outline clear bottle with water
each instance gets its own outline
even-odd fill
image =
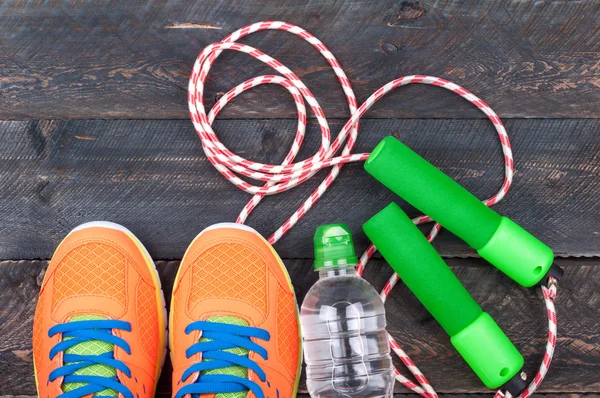
[[[354,397],[358,398],[391,397],[395,380],[386,327],[385,309],[380,296],[370,284],[356,273],[355,268],[357,262],[350,232],[344,224],[333,224],[318,227],[315,236],[315,268],[319,273],[319,279],[308,292],[301,307],[300,315],[302,327],[304,354],[307,376],[307,387],[312,398]]]

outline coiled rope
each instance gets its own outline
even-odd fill
[[[513,176],[513,158],[509,139],[500,119],[486,103],[462,87],[441,78],[419,75],[406,76],[391,81],[379,89],[359,106],[349,80],[335,57],[322,42],[306,30],[289,23],[277,21],[263,21],[246,26],[232,33],[219,42],[210,44],[200,52],[193,67],[188,88],[188,101],[191,118],[207,158],[224,177],[239,188],[253,196],[241,211],[236,221],[243,224],[264,196],[275,194],[288,190],[306,181],[323,168],[331,167],[330,171],[321,183],[306,200],[268,239],[271,244],[275,243],[300,220],[325,192],[338,175],[343,165],[350,162],[365,161],[369,153],[355,154],[351,153],[357,138],[360,117],[388,92],[400,86],[417,83],[438,86],[454,92],[474,105],[486,115],[496,129],[504,155],[504,181],[498,192],[482,202],[488,206],[492,206],[503,198],[510,188]],[[298,121],[294,142],[283,162],[278,165],[258,163],[244,158],[232,152],[220,141],[212,128],[212,124],[218,114],[230,101],[243,92],[263,84],[276,84],[284,87],[292,96],[297,109]],[[338,79],[345,94],[351,116],[332,143],[330,129],[323,111],[314,95],[294,73],[280,62],[252,47],[237,42],[240,38],[261,30],[277,30],[286,31],[304,39],[317,49],[330,65]],[[204,104],[205,85],[210,68],[223,50],[232,50],[246,53],[273,68],[280,75],[265,75],[252,78],[240,84],[223,95],[207,113]],[[556,279],[550,278],[548,287],[541,287],[548,311],[549,335],[543,362],[536,376],[520,397],[526,398],[538,388],[548,370],[556,343],[556,314],[553,303],[556,296]],[[390,346],[417,380],[417,384],[405,377],[395,368],[396,379],[406,387],[425,397],[437,397],[436,392],[422,373],[406,354],[395,340],[390,336]],[[303,141],[307,122],[306,102],[310,107],[321,129],[321,145],[316,154],[305,160],[294,162]],[[371,244],[361,257],[357,269],[361,276],[368,261],[377,250]],[[381,294],[382,300],[386,299],[400,278],[395,273],[386,284]],[[442,228],[435,222],[426,238],[431,242]],[[428,216],[422,215],[412,220],[417,225],[433,221]],[[239,175],[250,178],[259,182],[256,186],[246,182]],[[499,391],[495,397],[510,397],[510,393]]]

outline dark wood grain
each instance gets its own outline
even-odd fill
[[[600,393],[600,337],[598,333],[600,317],[600,261],[596,259],[561,259],[557,261],[566,271],[564,280],[560,282],[557,306],[559,331],[557,352],[548,377],[542,386],[541,392],[552,394],[577,392],[582,393]],[[525,357],[527,373],[533,374],[541,359],[546,339],[546,314],[539,290],[521,288],[480,259],[448,259],[448,264],[482,307],[492,315]],[[449,340],[442,330],[404,285],[399,284],[392,293],[386,305],[388,316],[388,330],[399,342],[440,393],[489,393],[449,344]],[[38,289],[47,263],[43,261],[0,261],[0,299],[4,304],[0,309],[0,370],[3,380],[0,394],[35,394],[31,349],[31,336],[32,320]],[[284,260],[289,271],[300,302],[318,276],[311,270],[311,260]],[[382,260],[375,260],[368,266],[365,276],[378,290],[392,273]],[[158,262],[158,267],[168,303],[178,262]],[[170,366],[167,362],[158,392],[163,395],[170,393]],[[405,392],[404,388],[397,386],[396,391]],[[300,390],[305,392],[304,381]]]
[[[75,226],[91,220],[108,220],[123,224],[139,236],[155,259],[179,259],[196,234],[212,223],[234,220],[250,196],[236,188],[217,173],[206,159],[190,121],[135,121],[76,120],[72,121],[27,121],[0,122],[0,255],[0,259],[48,259],[60,240]],[[516,173],[512,190],[496,209],[519,223],[546,242],[561,256],[600,256],[600,206],[596,196],[600,185],[599,120],[514,120],[507,123],[516,159]],[[385,136],[393,134],[482,198],[495,193],[502,181],[502,156],[492,125],[483,120],[369,120],[362,124],[356,151],[369,151]],[[361,230],[362,223],[392,201],[398,201],[412,216],[418,213],[365,173],[360,164],[348,165],[333,186],[298,225],[275,246],[284,258],[312,258],[312,234],[317,224],[331,222],[346,222],[354,232],[358,250],[364,250],[368,242]],[[295,120],[223,120],[215,126],[224,143],[242,156],[261,161],[281,161],[293,139]],[[281,225],[307,197],[320,179],[321,173],[305,185],[265,199],[247,222],[267,236]],[[474,252],[448,232],[443,232],[435,244],[443,256],[468,256]],[[301,157],[315,151],[320,141],[317,127],[311,125]],[[340,120],[331,124],[334,132],[341,127]]]
[[[186,95],[187,81],[194,59],[203,47],[247,24],[268,19],[288,21],[304,27],[319,37],[339,59],[362,101],[383,84],[401,75],[426,74],[452,79],[486,100],[502,117],[598,117],[600,106],[600,3],[593,1],[543,1],[533,2],[509,0],[379,1],[312,1],[308,3],[291,1],[150,1],[142,7],[126,2],[83,2],[74,7],[70,1],[56,0],[41,2],[1,2],[0,7],[0,119],[57,118],[188,118]],[[346,117],[348,112],[341,91],[324,59],[304,41],[281,32],[262,32],[243,40],[278,58],[298,74],[319,99],[329,117]],[[483,117],[465,102],[436,87],[408,87],[387,97],[369,113],[369,117]],[[273,87],[248,92],[223,113],[227,118],[292,117],[296,113],[287,92]],[[228,53],[219,60],[211,77],[207,96],[209,100],[247,79],[270,70],[245,55]]]

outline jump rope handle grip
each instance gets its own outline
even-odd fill
[[[398,205],[392,203],[374,216],[363,225],[363,230],[392,268],[450,336],[452,344],[488,388],[494,389],[504,385],[520,373],[524,360],[520,353],[491,317],[481,309],[425,237]]]
[[[481,256],[523,287],[531,287],[541,282],[548,274],[560,279],[563,270],[553,265],[554,255],[551,249],[528,232],[508,218],[500,215],[485,205],[471,193],[398,140],[390,136],[381,141],[373,151],[364,166],[367,172],[410,204],[468,243]]]

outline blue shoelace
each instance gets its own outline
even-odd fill
[[[196,382],[180,388],[175,397],[180,398],[188,394],[196,395],[201,394],[234,393],[251,390],[257,398],[264,398],[264,393],[258,384],[248,379],[232,375],[218,374],[201,374],[202,372],[234,366],[241,366],[253,371],[263,383],[266,379],[265,373],[256,362],[246,357],[223,351],[235,348],[242,348],[256,353],[266,361],[268,357],[267,350],[251,340],[253,338],[269,341],[271,336],[266,330],[259,328],[204,321],[199,321],[189,324],[184,333],[189,334],[195,331],[202,331],[202,339],[210,339],[210,341],[199,342],[194,344],[186,350],[186,357],[189,358],[198,353],[202,353],[202,361],[191,365],[182,375],[182,382],[196,372],[201,373]]]
[[[124,398],[133,398],[132,392],[115,377],[107,377],[84,375],[75,375],[74,372],[91,365],[100,364],[112,367],[120,371],[128,377],[132,377],[130,370],[122,361],[114,359],[112,351],[99,355],[84,355],[64,354],[63,361],[65,365],[52,371],[49,376],[50,382],[64,376],[63,383],[87,383],[81,387],[59,395],[58,398],[77,398],[100,392],[107,389],[111,389],[123,395]],[[117,320],[84,320],[59,324],[51,328],[48,333],[49,337],[62,333],[62,341],[56,344],[50,351],[50,360],[60,353],[78,344],[95,340],[112,344],[122,349],[130,355],[130,346],[125,340],[112,334],[112,330],[131,331],[131,323]],[[95,397],[102,398],[100,395]]]

